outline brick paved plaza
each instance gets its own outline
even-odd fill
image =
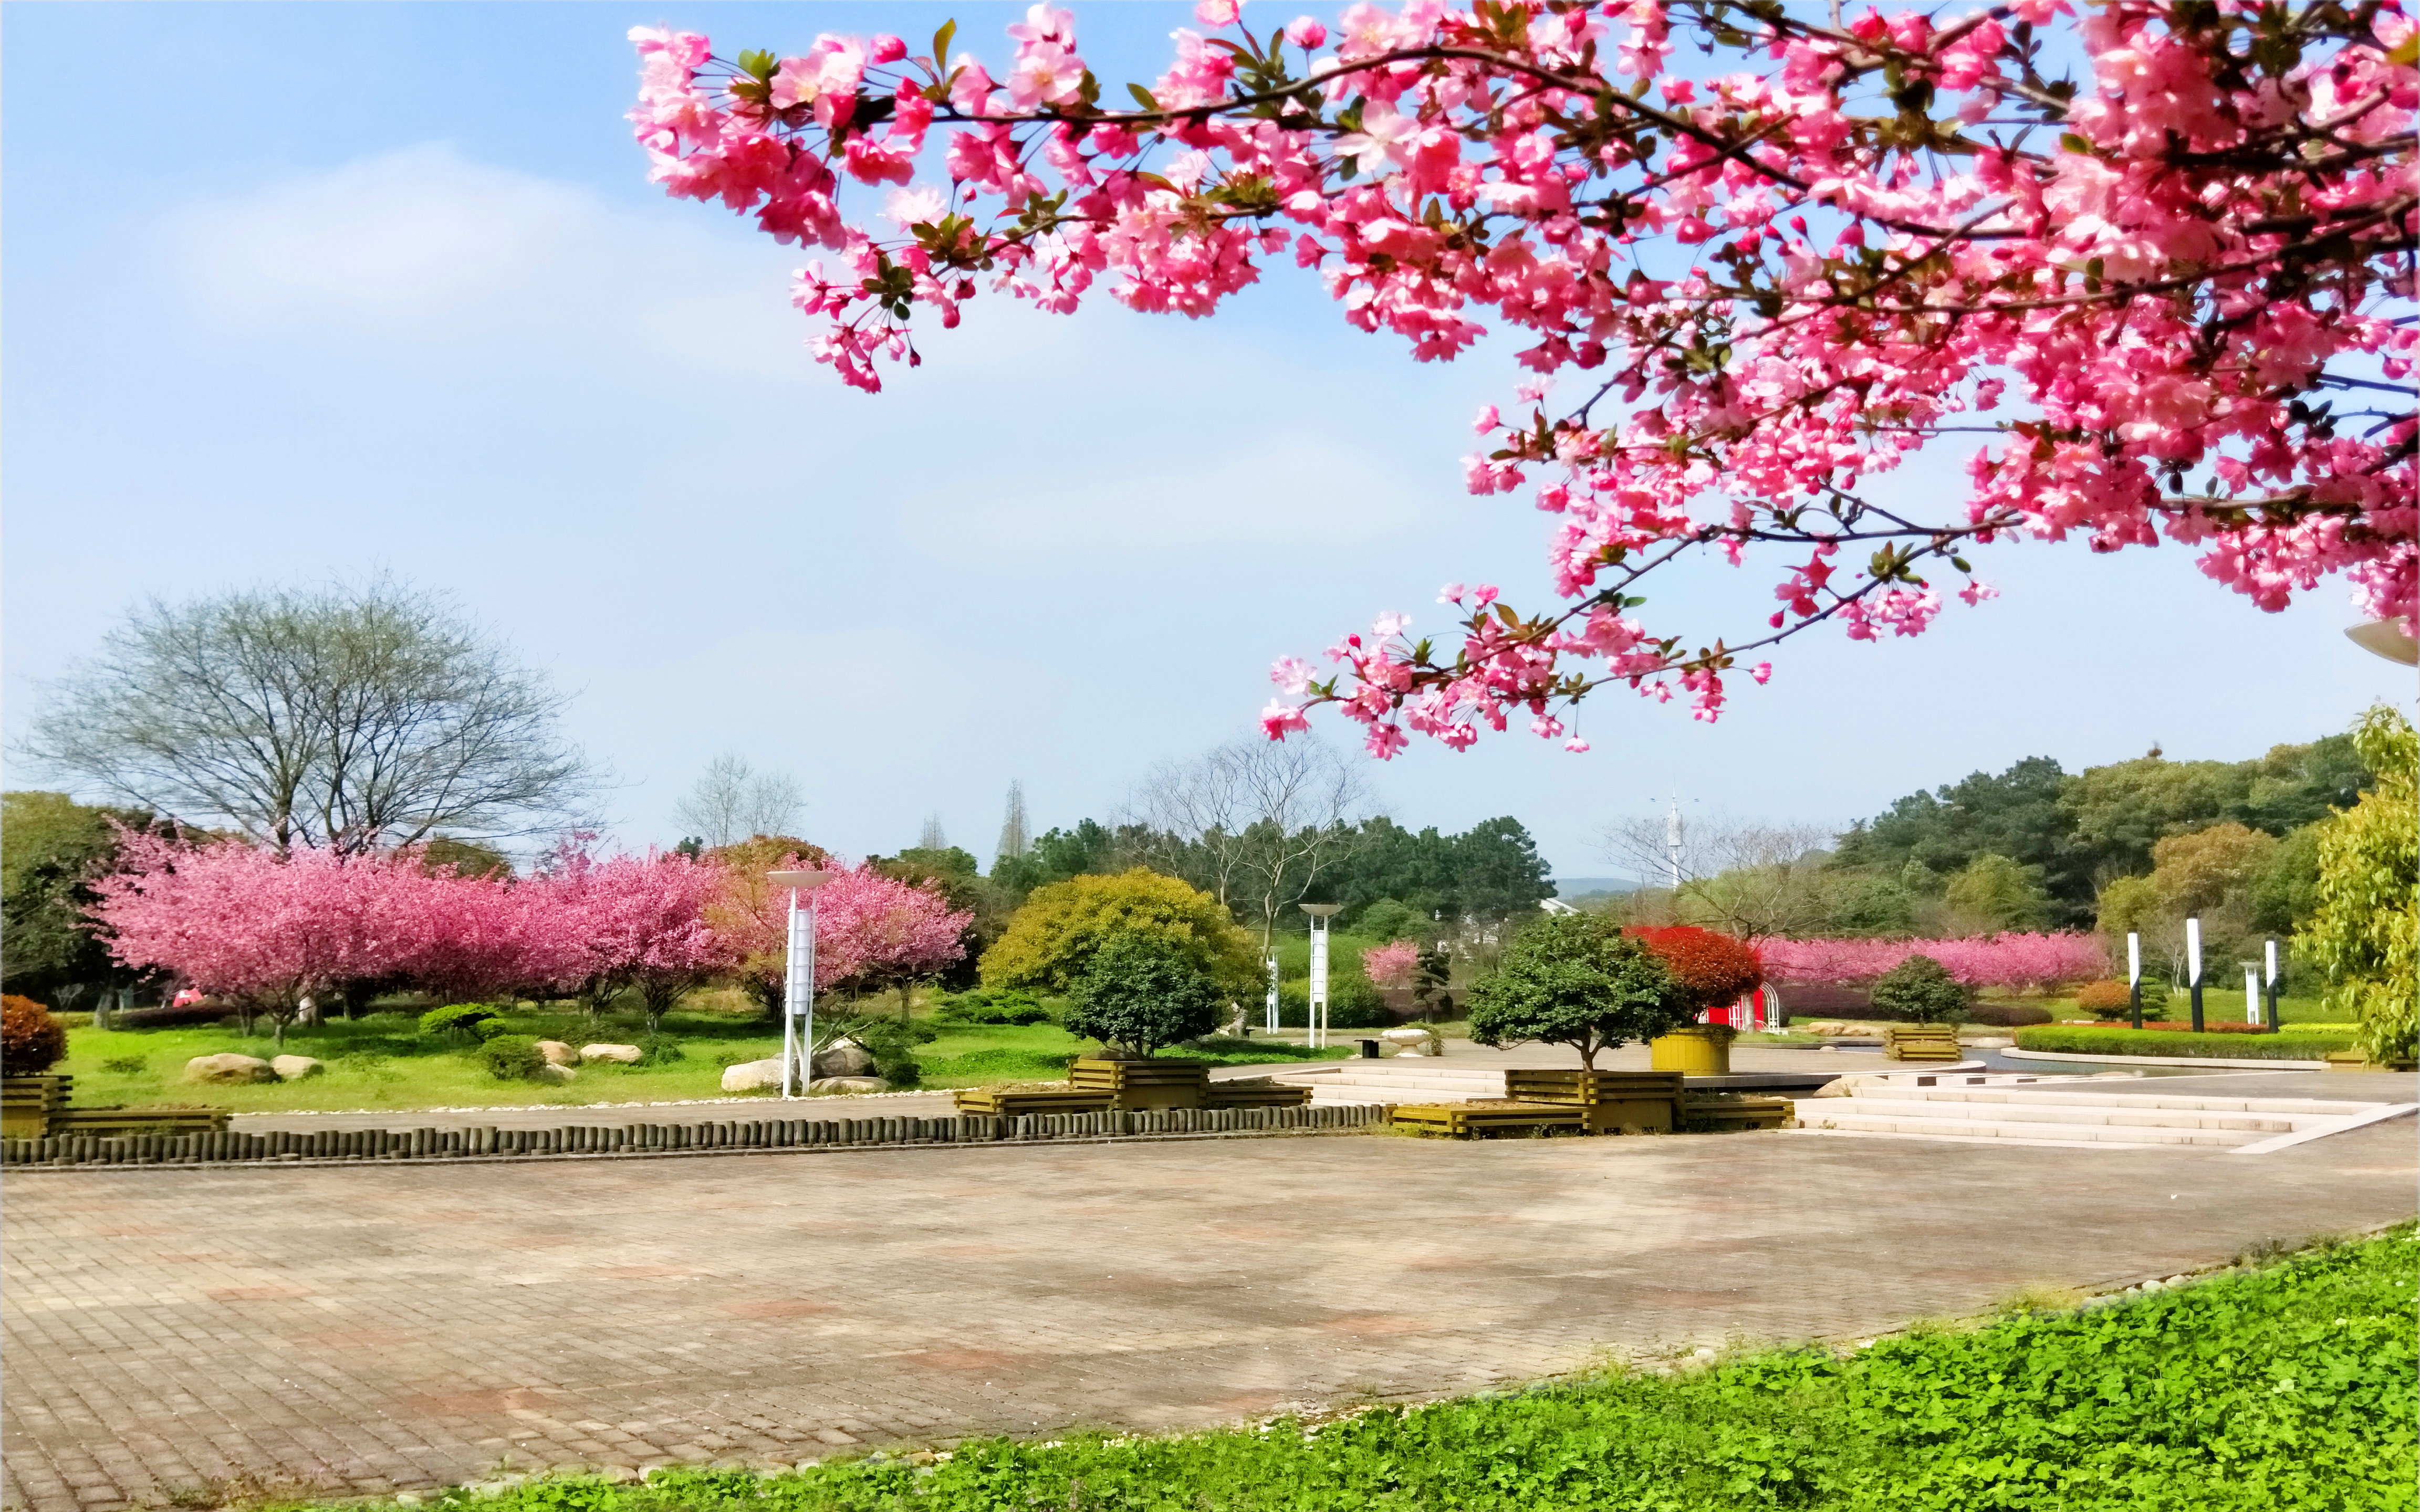
[[[465,1165],[24,1174],[6,1186],[7,1498],[39,1512],[116,1507],[240,1477],[359,1493],[473,1479],[495,1467],[797,1461],[842,1447],[1098,1425],[1167,1429],[1369,1396],[1447,1393],[1574,1368],[1606,1351],[1634,1354],[1724,1341],[1842,1335],[1988,1307],[2026,1284],[2111,1285],[2223,1261],[2250,1242],[2381,1226],[2414,1210],[2414,1126],[2402,1119],[2253,1159],[2207,1152],[2015,1148],[1789,1134],[1458,1144],[1368,1136]]]

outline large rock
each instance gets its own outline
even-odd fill
[[[571,1066],[579,1064],[582,1057],[582,1053],[562,1041],[543,1040],[536,1042],[536,1049],[547,1063],[557,1066]]]
[[[568,1083],[576,1079],[577,1073],[571,1067],[550,1061],[537,1068],[535,1078],[541,1082],[554,1084]]]
[[[322,1074],[325,1069],[323,1063],[316,1058],[302,1056],[282,1055],[269,1062],[277,1080],[293,1081]]]
[[[182,1080],[188,1083],[259,1083],[278,1080],[277,1073],[269,1061],[254,1057],[231,1053],[193,1057],[187,1062]]]
[[[577,1053],[582,1062],[605,1061],[635,1065],[642,1061],[644,1053],[636,1045],[599,1042],[582,1045]]]
[[[781,1088],[783,1076],[781,1060],[779,1057],[732,1065],[723,1072],[721,1081],[721,1088],[726,1092],[748,1092]]]
[[[882,1092],[889,1089],[889,1084],[881,1078],[869,1076],[840,1076],[819,1078],[810,1083],[806,1090],[813,1095],[841,1094],[860,1094]]]
[[[836,1041],[813,1057],[813,1072],[815,1079],[837,1078],[861,1078],[873,1076],[876,1067],[874,1057],[871,1053],[852,1040],[844,1038]]]

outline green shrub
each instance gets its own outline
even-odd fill
[[[489,1018],[474,1022],[472,1031],[479,1041],[483,1042],[510,1032],[510,1026],[503,1018]]]
[[[2130,990],[2126,982],[2111,980],[2086,983],[2076,995],[2077,1009],[2104,1020],[2123,1019],[2132,1016]],[[2168,985],[2163,979],[2145,978],[2140,984],[2143,1018],[2147,1021],[2162,1021],[2167,1016]]]
[[[1954,1023],[1965,1016],[1972,996],[1968,988],[1957,981],[1936,959],[1919,953],[1908,956],[1876,980],[1871,995],[1872,1007],[1901,1020],[1922,1024]]]
[[[1148,1056],[1160,1047],[1208,1035],[1218,1024],[1221,995],[1210,975],[1193,963],[1193,952],[1182,943],[1158,933],[1127,933],[1111,935],[1095,951],[1071,989],[1064,1026],[1071,1031],[1128,1054]]]
[[[669,1036],[655,1033],[644,1035],[636,1041],[641,1052],[640,1065],[670,1065],[683,1060],[687,1057],[680,1041]]]
[[[478,1003],[457,1003],[430,1010],[420,1016],[418,1026],[421,1033],[430,1035],[442,1033],[458,1040],[476,1032],[482,1024],[499,1020],[499,1011],[492,1005]]]
[[[2019,1028],[2014,1036],[2018,1049],[2075,1054],[2264,1059],[2317,1060],[2333,1051],[2344,1050],[2353,1042],[2354,1031],[2319,1032],[2292,1025],[2275,1034],[2238,1033],[2202,1033],[2088,1026],[2056,1025]]]
[[[1689,994],[1652,950],[1603,915],[1573,914],[1537,918],[1514,935],[1495,970],[1475,983],[1468,994],[1472,1041],[1498,1047],[1533,1041],[1572,1046],[1588,1068],[1598,1051],[1652,1039],[1691,1021]]]
[[[101,1071],[116,1075],[132,1076],[144,1074],[147,1068],[147,1058],[142,1056],[107,1057],[101,1062]]]
[[[1381,991],[1361,976],[1342,975],[1331,978],[1326,1023],[1333,1029],[1391,1027],[1398,1021],[1387,1008]],[[1280,983],[1279,1023],[1285,1027],[1308,1027],[1309,1003],[1309,983],[1303,980]],[[1259,1018],[1248,1003],[1246,1016],[1248,1024]]]
[[[535,1080],[546,1063],[535,1037],[525,1035],[501,1034],[486,1040],[474,1055],[497,1080]]]

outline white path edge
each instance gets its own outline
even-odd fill
[[[2161,1057],[2094,1055],[2077,1053],[2031,1051],[2010,1048],[1998,1053],[2010,1058],[2079,1063],[2102,1063],[2119,1065],[2211,1067],[2232,1070],[2327,1071],[2330,1065],[2324,1060],[2229,1058],[2193,1057]]]

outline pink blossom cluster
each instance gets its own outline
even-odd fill
[[[1871,8],[1835,26],[1810,6],[1676,23],[1665,4],[1414,0],[1255,33],[1237,0],[1203,0],[1163,75],[1106,110],[1066,10],[1034,6],[1001,80],[970,55],[825,35],[799,56],[717,59],[700,35],[644,29],[637,131],[666,191],[753,213],[768,232],[831,253],[799,272],[795,302],[819,321],[815,355],[870,392],[885,361],[918,362],[909,318],[921,304],[950,328],[978,284],[1065,313],[1103,277],[1129,307],[1205,316],[1280,257],[1316,272],[1353,327],[1400,337],[1418,360],[1452,359],[1495,327],[1519,333],[1528,380],[1512,415],[1487,406],[1466,481],[1481,495],[1526,486],[1553,520],[1554,609],[1523,615],[1487,588],[1444,594],[1462,615],[1458,645],[1411,639],[1401,615],[1330,647],[1328,676],[1289,657],[1264,727],[1280,738],[1326,702],[1362,724],[1380,757],[1419,733],[1457,749],[1525,713],[1531,733],[1585,749],[1564,715],[1589,690],[1614,681],[1714,719],[1744,656],[1823,621],[1861,640],[1922,633],[1951,594],[1971,605],[1993,594],[1962,554],[2002,539],[2081,540],[2097,552],[2173,541],[2265,610],[2338,573],[2368,613],[2410,617],[2420,605],[2409,311],[2420,174],[2408,147],[2420,97],[2412,23],[2396,4],[2350,9],[2149,0],[2024,0],[1958,18]],[[1775,559],[1771,618],[1745,636],[1688,646],[1633,614],[1641,580],[1684,553]],[[1966,500],[1940,517],[1870,497],[1871,483],[1926,446],[1975,430]],[[839,208],[847,182],[892,187],[894,235],[876,236]],[[2071,100],[2037,70],[2061,53],[2089,59]],[[938,122],[944,189],[910,185]],[[1567,374],[1582,381],[1557,411],[1546,394]]]
[[[1866,985],[1911,956],[1921,954],[1938,961],[1954,979],[1970,987],[2039,990],[2103,977],[2109,968],[2106,951],[2099,938],[2084,933],[2016,933],[1939,940],[1824,939],[1771,939],[1759,943],[1759,952],[1769,978],[1780,985]]]
[[[1414,941],[1398,940],[1364,950],[1361,959],[1364,973],[1373,984],[1383,988],[1403,988],[1410,985],[1419,949]]]
[[[206,995],[286,1007],[358,984],[403,980],[454,1001],[517,994],[605,995],[625,987],[676,986],[731,969],[768,948],[763,929],[717,907],[737,880],[716,862],[675,854],[593,856],[581,839],[565,842],[535,876],[509,882],[425,866],[416,851],[355,854],[299,848],[285,856],[238,840],[194,846],[150,833],[123,833],[119,871],[96,882],[93,917],[115,957],[128,965],[163,969]],[[817,988],[930,971],[955,960],[968,918],[935,894],[861,869],[843,872],[822,890],[817,917]],[[778,958],[787,926],[777,913],[769,948]]]

